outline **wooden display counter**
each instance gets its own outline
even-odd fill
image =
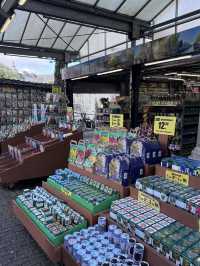
[[[46,254],[51,261],[56,263],[61,262],[62,258],[62,246],[56,247],[53,245],[51,243],[48,239],[40,230],[31,220],[23,211],[21,208],[19,208],[15,202],[16,201],[12,201],[12,205],[13,211],[15,215],[20,221],[27,230],[29,233],[38,244],[41,248]]]
[[[137,242],[138,242],[144,245],[145,249],[144,256],[144,260],[149,262],[150,266],[175,266],[175,264],[162,255],[158,254],[156,250],[148,245],[143,241],[137,237],[134,236],[135,239],[136,237]],[[108,223],[111,224],[115,224],[119,227],[120,227],[117,223],[110,218],[108,218]],[[124,228],[120,228],[124,231],[125,231]],[[67,264],[65,265],[67,266]]]
[[[0,184],[8,185],[11,186],[17,182],[21,180],[33,179],[34,178],[39,178],[53,174],[55,171],[57,169],[66,167],[70,149],[70,143],[71,139],[79,141],[78,140],[82,139],[82,132],[74,132],[73,134],[64,139],[64,141],[53,140],[51,143],[46,146],[44,152],[30,152],[25,154],[22,163],[12,159],[6,158],[3,156],[0,157]]]
[[[72,200],[63,192],[61,192],[57,190],[51,186],[46,182],[43,182],[42,186],[49,192],[63,201],[67,204],[73,209],[82,215],[88,221],[90,225],[93,225],[97,223],[98,219],[99,216],[103,216],[107,214],[109,212],[104,212],[96,213],[95,215],[88,211],[88,210],[81,206],[77,203]]]
[[[200,189],[200,176],[189,176],[189,186],[193,187],[197,189]],[[156,175],[163,176],[165,177],[166,176],[166,172],[167,170],[171,170],[170,168],[166,168],[159,165],[156,165]],[[179,172],[173,170],[174,172],[179,173]]]
[[[41,133],[44,126],[44,123],[39,123],[41,124],[34,125],[29,129],[23,132],[16,134],[14,137],[10,138],[7,140],[0,142],[0,149],[1,153],[6,153],[8,150],[8,145],[16,146],[18,144],[24,142],[25,138],[25,136],[30,137],[37,135]]]
[[[199,227],[200,221],[198,217],[190,213],[185,210],[178,208],[175,206],[165,202],[160,201],[158,198],[155,198],[158,203],[159,201],[160,211],[161,212],[174,219],[180,222],[186,226],[190,227],[198,231],[199,231],[200,228]],[[130,189],[130,196],[137,200],[138,198],[138,191],[136,188],[132,187]],[[148,196],[152,197],[151,195]]]
[[[121,198],[128,196],[130,192],[129,187],[125,187],[120,184],[119,182],[112,180],[106,178],[106,177],[98,175],[95,174],[80,168],[74,165],[70,164],[68,164],[68,168],[71,170],[84,176],[87,176],[99,182],[104,184],[105,185],[114,189],[118,192],[119,192]]]

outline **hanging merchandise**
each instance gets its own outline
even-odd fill
[[[86,220],[78,213],[72,209],[66,204],[61,202],[60,200],[49,193],[42,187],[36,187],[34,190],[25,189],[22,195],[17,196],[16,201],[17,204],[24,212],[45,235],[48,239],[54,246],[58,246],[62,244],[66,233],[69,234],[78,231],[83,228],[86,228],[87,224]]]
[[[84,169],[87,170],[87,171],[92,173],[94,171],[94,167],[96,162],[97,153],[96,149],[96,145],[94,144],[88,143],[90,144],[86,144],[86,154],[85,159],[83,165]]]
[[[74,164],[75,164],[77,156],[77,152],[78,146],[76,141],[75,140],[71,140],[70,145],[70,152],[68,160],[69,163]]]
[[[86,145],[84,140],[80,140],[77,146],[77,154],[75,162],[75,165],[81,168],[85,165],[84,164],[86,153]]]
[[[95,173],[99,175],[104,175],[102,176],[108,177],[109,171],[109,164],[113,157],[113,154],[112,153],[104,152],[101,152],[97,153],[97,154],[95,166]]]

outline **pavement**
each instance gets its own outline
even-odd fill
[[[0,186],[0,266],[55,266],[47,257],[20,222],[20,221],[16,219],[12,212],[11,206],[11,202],[18,195],[26,188],[33,188],[37,185],[41,185],[41,181],[36,180],[32,181],[21,182],[15,185],[14,189],[10,189]]]

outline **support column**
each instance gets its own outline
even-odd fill
[[[66,80],[65,83],[65,91],[67,98],[68,96],[69,104],[68,103],[69,107],[73,107],[73,85],[71,80]]]
[[[200,113],[199,115],[199,121],[198,130],[197,143],[195,149],[192,151],[191,158],[196,160],[200,160]]]
[[[54,80],[55,85],[59,86],[63,89],[61,90],[64,91],[64,81],[62,80],[61,69],[64,68],[65,64],[63,61],[59,61],[57,60],[55,64],[55,67]]]
[[[130,118],[131,124],[130,122],[130,127],[133,128],[137,127],[139,124],[138,118],[139,106],[139,89],[142,77],[142,64],[132,65],[130,72],[130,110]]]

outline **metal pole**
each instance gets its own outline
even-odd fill
[[[130,109],[131,107],[130,113],[131,125],[130,123],[131,128],[134,128],[138,126],[139,124],[138,118],[139,106],[139,89],[142,78],[142,64],[132,65],[130,72]]]

